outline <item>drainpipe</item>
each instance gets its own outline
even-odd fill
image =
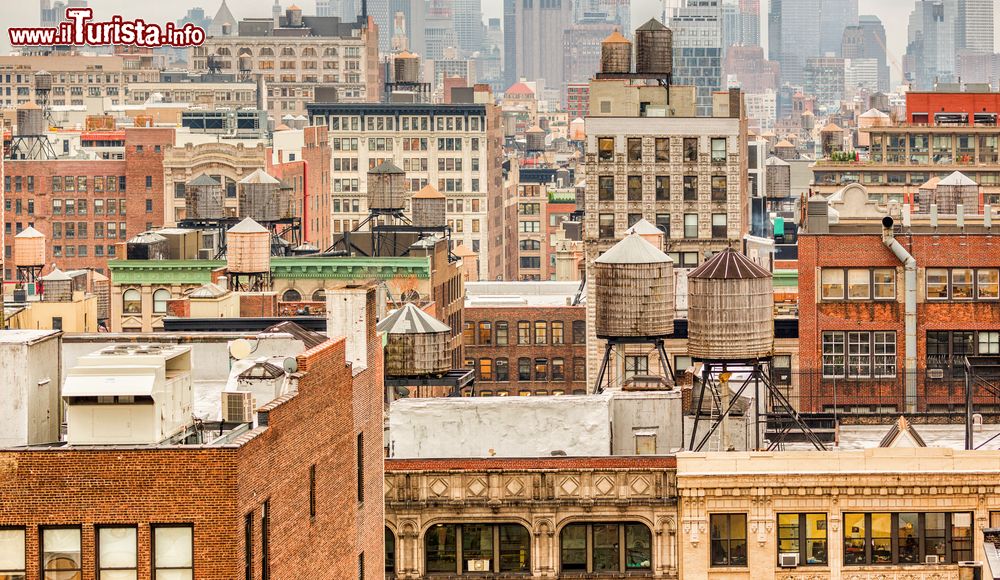
[[[887,216],[882,219],[883,228],[882,235],[883,244],[897,257],[904,267],[905,357],[904,365],[905,375],[905,412],[910,413],[916,412],[917,388],[916,342],[917,326],[916,321],[917,263],[913,256],[894,238],[892,229],[894,221],[892,217]]]

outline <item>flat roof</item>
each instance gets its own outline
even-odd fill
[[[31,344],[49,338],[60,335],[62,331],[50,330],[26,330],[17,329],[15,330],[0,330],[0,343],[17,344]]]
[[[465,283],[466,293],[466,307],[507,306],[511,307],[526,306],[569,306],[580,288],[580,281],[565,282],[557,281],[522,282],[514,281],[502,282],[496,281],[487,282],[469,282]]]

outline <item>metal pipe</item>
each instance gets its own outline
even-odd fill
[[[882,221],[883,226],[882,239],[883,243],[900,261],[904,267],[905,357],[904,361],[905,383],[905,408],[908,413],[916,412],[917,387],[916,383],[917,377],[917,349],[916,345],[917,325],[917,263],[915,259],[894,237],[892,229],[893,219],[889,216],[885,216]]]

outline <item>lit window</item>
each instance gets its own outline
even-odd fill
[[[128,314],[137,314],[141,313],[141,296],[139,291],[135,289],[129,289],[124,291],[123,296],[123,313]]]
[[[840,300],[844,298],[844,271],[840,269],[823,269],[821,275],[822,298],[825,300]]]
[[[193,580],[193,528],[189,526],[153,526],[152,531],[153,556],[152,563],[154,580]]]
[[[925,270],[926,284],[926,294],[928,299],[948,299],[948,273],[947,269],[933,268],[929,268]]]
[[[797,554],[801,565],[826,565],[828,561],[827,528],[827,521],[826,514],[778,514],[778,555]]]
[[[746,514],[710,514],[711,562],[712,567],[742,567],[747,565]]]

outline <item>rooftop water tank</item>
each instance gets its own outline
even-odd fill
[[[660,337],[672,334],[675,311],[673,265],[671,258],[638,235],[634,233],[627,236],[595,260],[596,313],[595,322],[596,335],[600,338]]]

